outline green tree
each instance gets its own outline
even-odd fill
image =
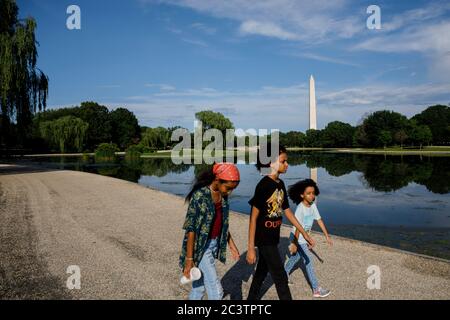
[[[130,145],[137,142],[140,136],[140,130],[137,119],[134,114],[130,111],[124,108],[118,108],[111,112],[110,113],[111,124],[112,134],[112,141],[118,145],[122,150],[126,148]]]
[[[305,144],[308,147],[322,147],[322,132],[321,130],[309,129],[306,131]]]
[[[226,145],[226,129],[234,129],[233,123],[226,117],[222,113],[218,112],[214,112],[209,110],[205,111],[196,112],[195,116],[197,120],[201,121],[203,126],[202,131],[202,137],[205,130],[214,129],[221,131],[223,139],[223,147],[227,146]],[[204,147],[210,143],[208,141],[204,141]]]
[[[37,59],[37,42],[35,38],[36,21],[32,18],[18,19],[18,7],[14,0],[0,0],[0,111],[0,145],[10,145],[17,143],[22,146],[26,145],[30,137],[32,120],[32,115],[38,110],[45,110],[48,91],[48,78],[41,70],[36,67]]]
[[[368,146],[370,145],[370,141],[366,132],[364,123],[355,128],[355,131],[353,137],[353,146],[357,147],[364,146]]]
[[[72,116],[66,116],[56,120],[50,121],[45,121],[40,123],[40,132],[42,136],[50,145],[59,147],[59,152],[64,153],[68,150],[82,151],[83,143],[85,139],[89,124],[80,119]]]
[[[448,130],[450,123],[450,107],[443,105],[435,105],[429,107],[425,110],[419,114],[415,115],[412,119],[416,121],[418,125],[427,125],[430,129],[432,134],[433,140],[432,139],[433,144],[446,144],[450,143],[450,130]]]
[[[399,130],[394,134],[394,138],[397,143],[400,143],[401,147],[402,149],[403,147],[403,143],[408,139],[408,135],[406,134],[405,130]]]
[[[171,136],[171,132],[167,129],[162,127],[158,127],[156,128],[146,128],[145,132],[142,134],[142,138],[140,144],[141,145],[150,148],[154,150],[159,149],[166,149],[171,142],[170,140]]]
[[[290,131],[286,133],[280,132],[279,140],[280,138],[280,144],[286,147],[304,147],[305,143],[305,139],[306,137],[304,133],[297,131]]]
[[[361,129],[357,130],[358,134],[364,133],[364,139],[358,139],[359,143],[367,147],[381,147],[385,145],[380,138],[381,131],[389,131],[394,139],[398,138],[402,138],[406,135],[406,131],[409,125],[409,120],[403,115],[399,113],[391,111],[384,110],[382,111],[378,111],[371,114],[363,121]],[[406,140],[407,136],[405,139],[399,139],[402,141]],[[402,134],[397,134],[398,132],[402,132]]]
[[[413,125],[412,131],[411,132],[410,137],[413,143],[417,144],[421,147],[419,148],[422,149],[423,144],[429,144],[432,140],[433,136],[432,135],[431,129],[426,125]]]
[[[66,116],[72,116],[79,117],[80,113],[79,111],[79,107],[63,107],[65,108],[52,109],[39,112],[36,113],[33,120],[37,122],[46,121],[51,121]]]
[[[89,124],[89,129],[87,135],[86,147],[91,150],[95,149],[100,143],[108,143],[112,141],[112,129],[111,120],[109,116],[109,112],[107,107],[99,104],[95,102],[82,102],[80,107],[77,109],[75,109],[75,114],[84,121]]]
[[[214,128],[219,130],[225,132],[226,129],[234,129],[233,123],[226,117],[222,114],[219,112],[215,112],[208,110],[206,111],[201,111],[196,113],[195,115],[196,119],[197,119],[203,123],[203,129],[207,130],[210,129]]]
[[[349,124],[338,121],[334,121],[329,123],[322,131],[322,145],[325,147],[348,147],[352,146],[353,142],[353,136],[356,129]]]
[[[392,136],[390,132],[391,131],[383,130],[380,132],[380,136],[379,138],[382,143],[384,147],[384,148],[392,142]]]

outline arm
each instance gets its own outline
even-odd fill
[[[285,214],[287,218],[294,226],[297,230],[295,231],[299,231],[302,234],[304,238],[311,246],[312,248],[315,244],[315,242],[308,234],[303,228],[296,218],[294,214],[290,208],[286,208],[288,209],[285,209]]]
[[[326,238],[328,244],[331,245],[332,245],[332,241],[329,235],[324,223],[322,219],[318,219],[317,221],[319,226],[324,234]]]
[[[229,246],[233,257],[236,261],[239,260],[240,256],[239,250],[238,249],[232,237],[230,231],[228,234],[228,244]]]
[[[194,265],[194,260],[193,262],[194,254],[194,248],[196,237],[196,232],[195,232],[198,219],[199,209],[199,205],[198,203],[199,199],[194,197],[194,194],[189,203],[184,224],[183,223],[183,228],[186,232],[187,241],[186,248],[185,262],[184,264],[183,273],[189,280],[190,276],[190,271]]]
[[[188,237],[187,242],[186,257],[185,262],[185,266],[183,270],[183,273],[189,280],[190,276],[190,271],[194,266],[193,256],[194,252],[195,234],[194,232],[189,232],[187,236]]]
[[[259,215],[259,209],[253,206],[252,207],[249,225],[248,250],[247,253],[247,262],[250,264],[254,264],[256,261],[255,240],[256,226],[257,219]]]

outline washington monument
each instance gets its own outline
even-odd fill
[[[309,104],[309,129],[317,129],[316,107],[315,84],[314,79],[312,75],[310,77]]]

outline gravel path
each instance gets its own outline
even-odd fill
[[[178,284],[181,273],[178,267],[178,258],[183,234],[182,229],[186,206],[181,198],[136,184],[113,178],[81,172],[60,170],[50,170],[12,165],[0,165],[0,299],[187,299],[189,287]],[[324,263],[315,258],[316,271],[320,284],[333,291],[329,299],[450,299],[450,262],[419,256],[361,242],[335,237],[333,247],[328,247],[320,234],[314,234],[318,242],[316,251]],[[232,234],[242,254],[240,262],[233,262],[230,256],[226,265],[219,264],[218,269],[221,276],[227,299],[239,299],[247,295],[253,269],[244,262],[247,239],[248,216],[232,213],[230,220]],[[300,268],[292,276],[294,284],[291,288],[294,299],[311,299],[311,292]],[[70,290],[65,286],[69,276],[66,272],[69,265],[78,265],[81,271],[81,289]],[[369,290],[367,286],[367,267],[377,265],[381,271],[381,288]],[[275,288],[268,277],[263,299],[277,299]],[[289,228],[283,227],[280,249],[284,254]]]

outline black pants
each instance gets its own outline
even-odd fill
[[[276,245],[270,245],[268,246],[258,246],[259,254],[259,259],[250,289],[248,297],[248,300],[258,300],[261,288],[268,272],[271,274],[273,280],[280,300],[293,300],[288,285],[288,278],[284,268],[283,263]]]

